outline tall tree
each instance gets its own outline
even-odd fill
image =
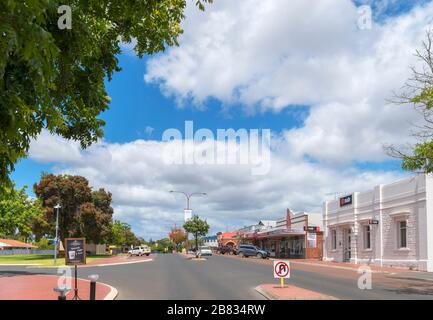
[[[7,0],[0,2],[1,17],[0,24],[0,191],[6,184],[10,184],[9,175],[18,159],[26,155],[31,138],[36,138],[43,128],[67,138],[79,141],[83,148],[88,146],[102,136],[104,121],[98,118],[99,114],[108,108],[109,99],[104,83],[105,79],[111,80],[114,72],[121,70],[116,56],[121,52],[121,42],[135,42],[134,49],[139,57],[164,50],[167,46],[178,45],[178,37],[183,31],[181,27],[187,0],[131,0],[127,1],[109,0],[90,1],[86,0],[37,0],[31,1]],[[197,0],[196,4],[203,10],[203,4],[213,0]],[[64,9],[66,4],[70,10]]]
[[[176,228],[176,227],[172,229],[169,235],[169,239],[174,243],[177,250],[178,250],[180,245],[186,240],[186,233],[180,228]]]
[[[208,233],[210,227],[208,223],[204,220],[202,220],[196,215],[195,215],[185,223],[183,227],[188,233],[192,233],[195,239],[195,246],[196,250],[198,249],[198,245],[199,237],[203,237],[204,236]]]
[[[419,68],[411,67],[412,75],[408,80],[401,93],[396,93],[393,102],[400,105],[404,104],[413,106],[422,116],[424,121],[421,125],[416,125],[413,135],[418,142],[414,145],[404,146],[386,145],[385,149],[389,155],[403,160],[402,164],[402,168],[406,170],[419,171],[429,173],[433,172],[433,46],[433,29],[426,32],[426,40],[423,42],[422,49],[416,51],[415,55],[423,65]]]
[[[19,190],[12,188],[0,195],[0,237],[11,238],[18,237],[26,239],[32,234],[32,229],[34,224],[44,225],[45,221],[43,220],[44,214],[44,210],[42,209],[40,201],[29,198],[25,191],[25,187]]]
[[[93,192],[87,179],[81,176],[61,175],[46,174],[41,177],[40,183],[34,185],[34,192],[41,201],[46,211],[45,220],[49,223],[45,226],[36,225],[35,232],[38,236],[42,236],[46,234],[55,235],[55,226],[56,214],[54,206],[60,204],[61,206],[59,218],[59,237],[63,240],[67,237],[75,237],[84,236],[90,241],[97,243],[106,239],[109,235],[111,229],[110,227],[113,211],[111,204],[111,194],[102,189]]]

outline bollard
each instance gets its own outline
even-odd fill
[[[96,283],[99,277],[99,276],[95,274],[96,275],[91,275],[87,277],[91,280],[90,284],[90,300],[96,300]]]

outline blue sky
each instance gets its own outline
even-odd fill
[[[160,140],[164,131],[169,128],[175,128],[184,133],[185,121],[193,121],[196,129],[207,128],[215,132],[218,128],[248,129],[252,128],[257,129],[269,128],[277,133],[284,129],[301,126],[305,117],[308,113],[308,106],[300,106],[279,112],[268,111],[251,114],[238,105],[230,105],[227,111],[224,104],[215,99],[209,99],[203,109],[187,107],[178,107],[174,98],[165,96],[156,85],[145,83],[143,76],[146,71],[146,57],[141,59],[128,53],[124,53],[118,57],[122,71],[114,75],[112,81],[106,81],[107,90],[111,99],[110,108],[100,116],[106,123],[104,130],[104,140],[111,143],[122,143],[138,139],[149,140]],[[12,177],[19,188],[27,184],[29,193],[34,196],[31,186],[38,181],[42,172],[50,172],[53,166],[48,163],[42,163],[28,158],[20,161]],[[152,132],[146,132],[147,127],[152,128]]]
[[[12,177],[19,187],[35,183],[43,172],[67,172],[87,175],[93,185],[106,187],[113,192],[116,217],[131,223],[135,231],[142,236],[157,238],[165,235],[170,225],[182,223],[183,199],[167,195],[168,187],[192,192],[205,189],[211,195],[206,199],[195,200],[200,211],[212,224],[212,233],[227,227],[234,228],[262,219],[276,218],[283,215],[286,208],[319,212],[326,193],[365,190],[379,183],[390,182],[408,175],[401,170],[399,161],[385,157],[382,148],[383,143],[403,141],[407,135],[407,120],[416,117],[407,110],[383,106],[388,93],[403,82],[412,58],[409,52],[419,44],[426,26],[431,23],[427,13],[412,17],[409,23],[400,24],[401,19],[429,1],[353,1],[356,5],[371,4],[375,21],[374,29],[362,32],[353,27],[357,19],[356,7],[349,1],[341,1],[341,6],[320,7],[312,26],[303,26],[300,14],[279,0],[267,3],[269,13],[252,12],[254,19],[263,14],[261,24],[245,47],[238,46],[247,30],[253,30],[249,18],[234,20],[238,10],[247,5],[221,0],[204,13],[198,13],[195,7],[189,5],[180,46],[155,56],[139,59],[126,50],[119,58],[121,69],[106,86],[112,101],[109,109],[101,117],[107,122],[103,144],[83,153],[72,142],[52,140],[45,135],[33,143],[29,158],[20,161]],[[278,150],[273,150],[273,170],[267,177],[246,177],[231,168],[184,167],[179,170],[157,166],[159,161],[147,150],[158,150],[163,130],[175,128],[183,132],[185,121],[194,121],[194,129],[207,128],[214,132],[221,128],[269,129],[273,132]],[[112,164],[92,164],[102,153]],[[387,45],[394,56],[384,58],[380,50]],[[297,8],[305,15],[309,13],[304,3]],[[60,160],[54,152],[67,149]],[[124,152],[132,148],[134,152],[130,159]],[[48,150],[42,142],[51,143],[52,149]],[[298,22],[302,27],[296,28],[289,21]],[[389,68],[390,61],[400,68]],[[396,30],[402,33],[390,38]],[[291,36],[286,43],[281,37]],[[63,144],[64,149],[57,148],[57,143]],[[146,151],[136,150],[138,144]],[[344,17],[337,22],[335,17]]]

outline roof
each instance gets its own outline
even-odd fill
[[[238,235],[239,233],[237,229],[236,231],[230,232],[226,232],[222,233],[222,237],[223,239],[227,239],[232,238]]]
[[[204,240],[207,241],[217,240],[217,236],[215,235],[211,236],[206,236],[205,235]]]
[[[260,222],[259,220],[259,225],[262,225],[268,227],[275,227],[276,225],[276,221],[272,220],[261,220]]]
[[[34,248],[37,246],[16,240],[8,239],[0,239],[0,248],[3,247],[9,247],[30,248]]]

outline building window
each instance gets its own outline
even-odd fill
[[[371,249],[371,229],[370,225],[365,225],[363,229],[364,233],[363,231],[364,245],[364,249]]]
[[[397,222],[398,230],[397,235],[398,233],[398,248],[407,248],[407,221],[403,220],[404,221],[399,221]]]
[[[332,242],[331,244],[332,250],[336,250],[337,248],[337,236],[335,228],[334,230],[331,230],[331,238]]]

